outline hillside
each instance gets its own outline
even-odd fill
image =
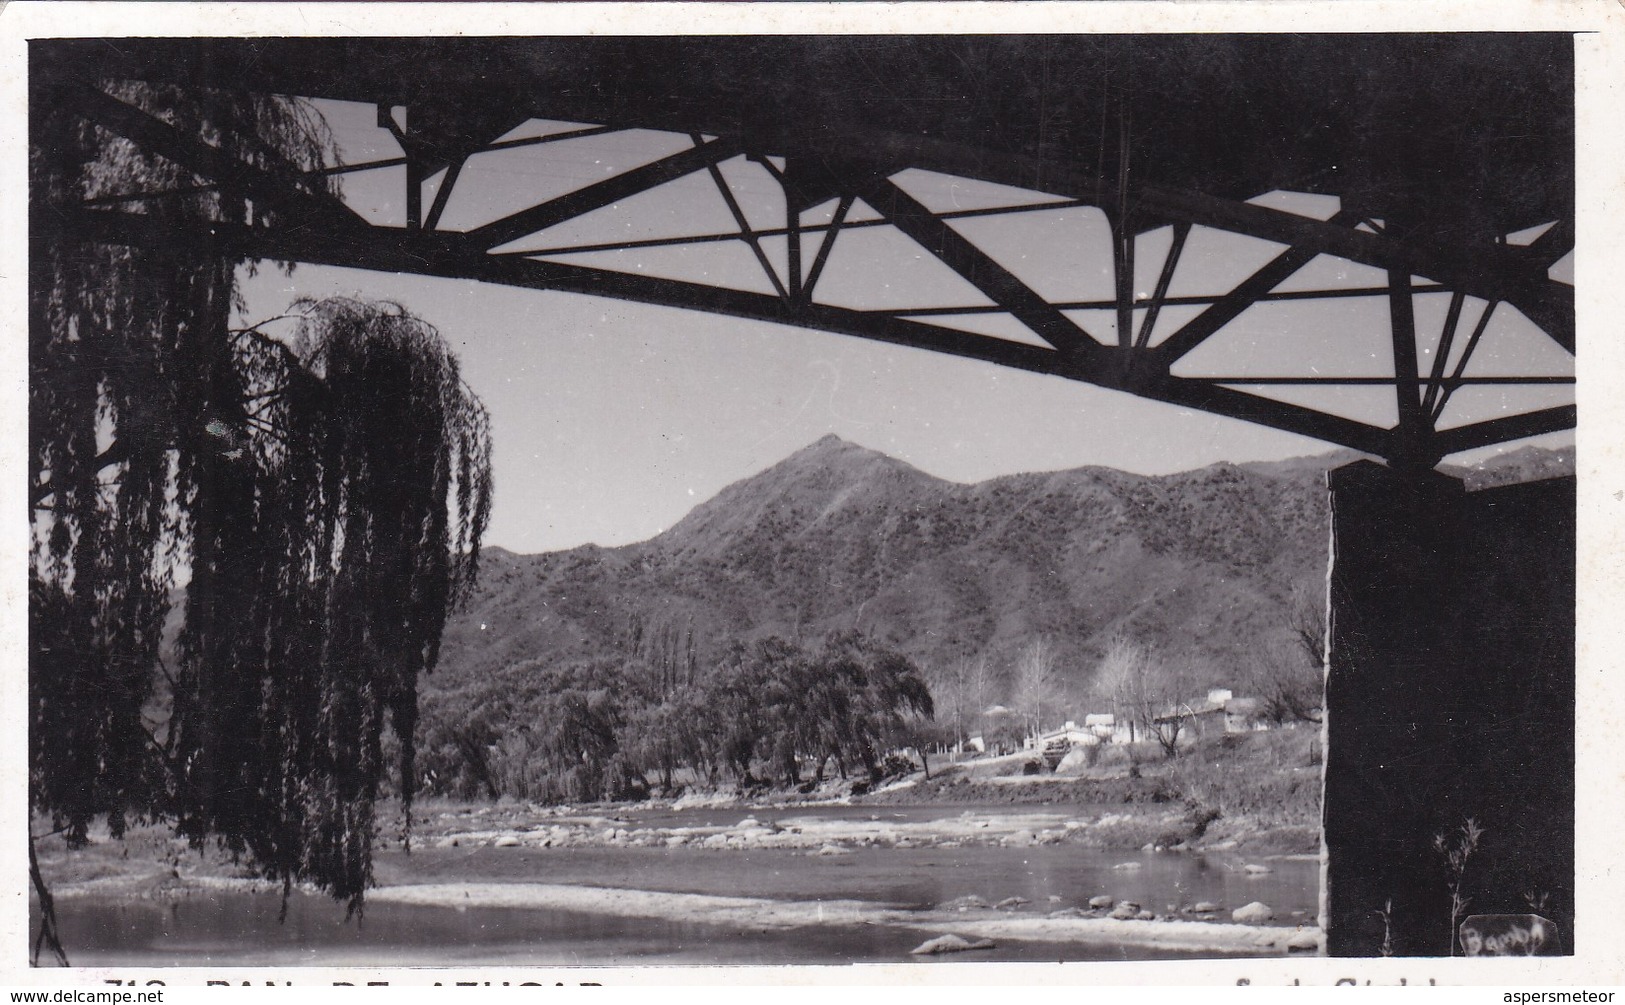
[[[652,540],[617,548],[587,547],[529,556],[490,550],[477,594],[447,628],[440,670],[428,681],[426,698],[524,659],[591,660],[627,652],[635,637],[685,647],[689,632],[702,661],[731,639],[774,634],[815,640],[831,629],[857,626],[910,654],[933,679],[962,656],[986,655],[999,674],[1030,641],[1043,636],[1060,652],[1063,677],[1076,688],[1086,684],[1109,639],[1119,631],[1193,664],[1211,685],[1237,680],[1262,648],[1285,632],[1286,608],[1294,588],[1317,589],[1324,574],[1327,518],[1323,472],[1352,458],[1344,454],[1244,465],[1221,465],[1155,478],[1098,468],[1009,476],[971,485],[943,481],[880,453],[829,436],[722,492]],[[1572,471],[1572,452],[1526,448],[1464,473],[1475,486]]]

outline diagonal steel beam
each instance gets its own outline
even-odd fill
[[[126,139],[146,151],[164,157],[201,176],[242,193],[260,202],[294,214],[306,215],[302,223],[360,219],[339,198],[315,186],[306,187],[304,173],[291,163],[265,168],[243,161],[90,84],[75,83],[64,86],[64,94],[77,104],[85,118]]]
[[[1129,198],[1142,215],[1216,228],[1291,246],[1299,245],[1380,269],[1400,268],[1485,300],[1504,299],[1516,306],[1567,351],[1574,351],[1573,289],[1544,276],[1544,266],[1532,270],[1526,250],[1486,243],[1446,247],[1415,240],[1405,242],[1273,208],[1201,192],[1144,184],[1133,186]],[[926,163],[936,172],[1030,188],[1033,178],[1043,177],[1045,192],[1103,206],[1115,200],[1117,186],[1096,171],[1030,156],[991,151],[934,137],[877,130],[862,124],[846,123],[830,134],[840,136],[843,149],[862,150],[867,158],[896,170]],[[831,155],[820,136],[809,135],[784,141],[779,154],[817,158]]]
[[[1443,383],[1442,390],[1437,399],[1431,418],[1435,425],[1447,407],[1471,360],[1491,321],[1492,316],[1499,306],[1498,302],[1492,301],[1485,304],[1473,331],[1463,349],[1450,378]]]
[[[752,251],[759,265],[775,290],[783,298],[789,299],[791,295],[774,267],[760,241],[754,234],[749,221],[733,192],[718,163],[714,162],[707,165],[708,173],[736,223],[741,237]],[[704,141],[696,134],[695,142],[698,147]]]
[[[1577,421],[1577,406],[1566,405],[1503,417],[1439,431],[1432,435],[1432,444],[1441,456],[1543,434],[1575,428]]]
[[[864,199],[909,238],[923,246],[990,299],[1060,351],[1090,366],[1104,366],[1104,347],[1067,316],[1027,286],[1020,279],[887,178],[881,178],[861,193]]]
[[[423,225],[425,229],[433,231],[438,228],[439,222],[459,180],[461,172],[466,162],[466,158],[462,160],[454,160],[447,166],[445,175],[436,191],[435,197]]]
[[[488,249],[494,248],[592,211],[612,204],[727,159],[741,152],[739,141],[729,138],[719,138],[638,167],[481,226],[468,232],[469,239]]]
[[[1527,246],[1516,251],[1528,256],[1548,268],[1573,249],[1575,237],[1574,222],[1572,218],[1566,218],[1557,221],[1546,231]]]
[[[1170,368],[1187,354],[1264,298],[1277,286],[1317,257],[1319,252],[1309,247],[1295,246],[1288,248],[1247,278],[1201,313],[1168,336],[1150,352],[1166,368]]]
[[[801,284],[799,292],[799,299],[804,302],[810,302],[817,283],[828,261],[837,238],[855,201],[855,197],[847,195],[840,197],[830,223],[823,231],[821,240],[813,262]]]
[[[1575,353],[1575,292],[1573,287],[1545,277],[1543,267],[1538,275],[1507,283],[1502,288],[1501,299],[1521,312],[1570,354]]]
[[[1350,419],[1226,387],[1209,384],[1205,380],[1160,376],[1136,387],[1134,393],[1145,397],[1296,433],[1382,457],[1391,457],[1397,454],[1394,432]]]
[[[203,243],[206,251],[230,257],[244,256],[467,279],[538,290],[556,290],[713,313],[852,336],[976,360],[1114,389],[1115,369],[1091,365],[1076,354],[911,321],[882,314],[812,303],[789,303],[776,296],[580,266],[488,254],[462,234],[353,225],[330,233],[295,227],[256,227],[210,222],[203,231],[143,214],[78,210],[46,222],[53,236],[147,247],[183,240]],[[1389,430],[1242,392],[1154,374],[1132,390],[1137,395],[1254,422],[1385,457],[1394,447]]]
[[[1460,317],[1465,301],[1465,294],[1457,291],[1452,294],[1445,319],[1435,348],[1428,382],[1422,404],[1422,410],[1431,423],[1436,416],[1434,409],[1442,389],[1444,373],[1459,326]]]
[[[1356,230],[1337,221],[1321,221],[1274,209],[1202,194],[1148,186],[1138,191],[1141,206],[1178,219],[1316,251],[1385,270],[1401,269],[1485,300],[1504,300],[1514,305],[1571,354],[1575,345],[1573,288],[1544,276],[1543,270],[1534,270],[1519,250],[1496,245],[1448,248]]]
[[[1162,308],[1168,301],[1167,293],[1191,229],[1188,223],[1174,224],[1171,245],[1165,257],[1145,318],[1135,340],[1135,348],[1141,350],[1148,346]]]

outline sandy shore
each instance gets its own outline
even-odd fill
[[[856,924],[884,925],[981,939],[1130,945],[1213,952],[1286,952],[1295,947],[1310,950],[1320,947],[1319,929],[1270,927],[1183,920],[1119,920],[1110,918],[1015,916],[987,909],[970,911],[909,911],[897,906],[850,900],[803,902],[555,884],[501,883],[401,885],[377,889],[368,896],[372,902],[449,907],[492,907],[564,910],[643,918],[690,921],[757,929]]]
[[[758,848],[794,849],[815,852],[833,849],[874,846],[915,847],[967,844],[1027,845],[1057,843],[1080,836],[1093,826],[1110,826],[1127,815],[1105,814],[1090,820],[1057,812],[961,813],[928,820],[903,821],[881,817],[833,819],[791,809],[741,811],[738,822],[705,826],[653,826],[640,824],[635,817],[487,811],[440,814],[437,820],[424,822],[427,833],[418,839],[437,847],[464,847],[483,843],[535,847],[626,846],[695,847],[720,850]]]
[[[619,847],[694,847],[718,850],[777,848],[829,854],[860,847],[952,847],[972,844],[1017,847],[1070,843],[1099,849],[1140,850],[1151,834],[1179,832],[1186,824],[1183,808],[1138,805],[1118,810],[1069,806],[953,810],[948,806],[929,818],[897,819],[892,807],[875,805],[873,813],[836,817],[818,814],[816,804],[746,807],[733,802],[718,805],[680,801],[668,807],[643,803],[624,812],[583,813],[574,809],[520,805],[471,807],[423,813],[415,824],[415,845],[447,848],[492,844],[545,848],[597,846]],[[739,814],[730,821],[698,825],[652,824],[643,818],[664,808],[683,809],[695,806],[730,807]],[[1219,852],[1236,851],[1236,841],[1224,841],[1191,848]],[[719,811],[714,817],[723,819],[733,814]]]

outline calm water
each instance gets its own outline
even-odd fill
[[[203,892],[175,902],[118,903],[86,897],[57,901],[64,938],[77,965],[303,964],[308,965],[457,965],[461,964],[618,965],[673,963],[819,963],[912,961],[907,952],[933,933],[870,925],[762,931],[715,925],[533,909],[427,907],[374,902],[360,921],[344,922],[342,909],[320,897],[294,896],[284,924],[277,924],[278,896]],[[815,857],[789,850],[711,851],[696,848],[430,849],[377,856],[380,883],[541,882],[795,900],[850,899],[924,909],[970,893],[994,902],[1013,896],[1026,897],[1032,914],[1079,904],[1100,893],[1135,901],[1155,911],[1208,899],[1228,909],[1258,899],[1272,906],[1283,925],[1313,919],[1318,901],[1318,863],[1271,861],[1272,874],[1246,876],[1241,857],[1108,852],[1058,845],[1013,849],[982,847],[859,850],[847,856]],[[1115,947],[1010,942],[995,949],[946,959],[1047,961],[1151,958],[1151,951]],[[956,815],[964,809],[831,807],[786,811],[782,815],[926,819]],[[644,826],[734,824],[746,814],[735,808],[633,816]],[[978,815],[1023,808],[976,807]],[[1136,871],[1112,868],[1129,860],[1142,863]]]
[[[1132,948],[1006,941],[994,950],[934,958],[911,957],[908,950],[938,933],[883,926],[746,931],[720,926],[564,912],[511,909],[458,909],[377,904],[361,922],[342,922],[342,911],[314,898],[295,896],[284,925],[278,925],[275,895],[218,894],[170,904],[98,904],[80,900],[58,902],[64,942],[75,966],[201,966],[214,965],[409,966],[532,965],[624,966],[670,964],[814,964],[974,961],[1057,961],[1210,958],[1216,954],[1153,953]]]

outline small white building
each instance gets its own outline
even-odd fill
[[[1075,721],[1067,720],[1062,726],[1042,733],[1031,742],[1030,746],[1042,749],[1052,744],[1065,743],[1068,747],[1092,745],[1101,742],[1098,736],[1086,726],[1079,726]]]
[[[1238,733],[1268,730],[1272,724],[1264,717],[1264,703],[1258,698],[1234,698],[1231,689],[1215,688],[1207,692],[1207,701],[1201,704],[1183,703],[1169,709],[1153,721],[1160,727],[1178,727],[1180,743],[1191,743],[1202,737],[1224,733]]]
[[[1112,713],[1093,713],[1085,716],[1084,728],[1097,738],[1097,742],[1108,743],[1131,743],[1140,738],[1131,720],[1120,720]]]

